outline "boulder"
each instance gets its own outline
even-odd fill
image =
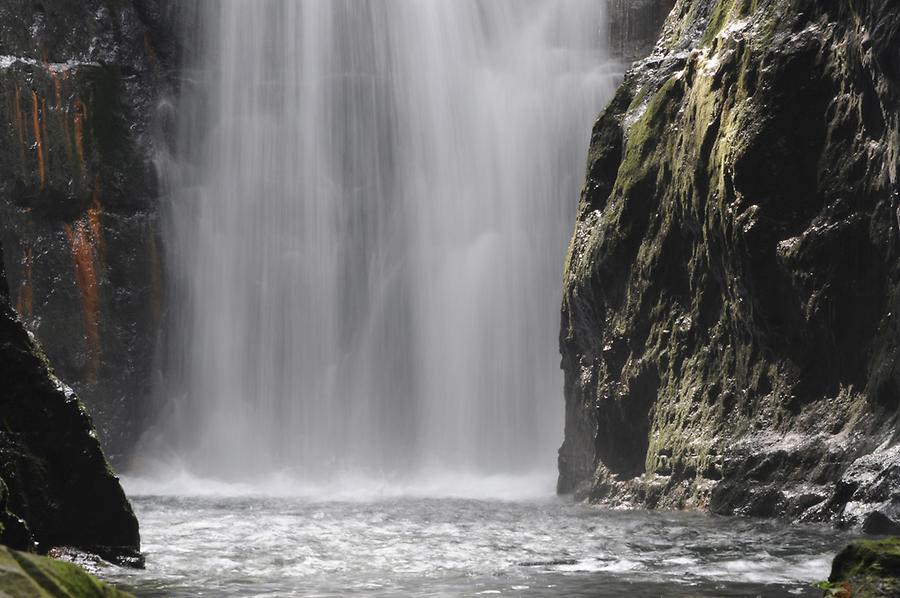
[[[25,329],[5,298],[0,297],[0,470],[0,507],[3,530],[0,541],[16,548],[46,550],[56,546],[74,546],[119,562],[140,564],[138,523],[121,486],[103,454],[91,419],[75,393],[54,374],[39,344]]]
[[[127,598],[132,596],[106,585],[88,574],[76,565],[40,556],[19,552],[0,545],[0,595],[15,598]]]
[[[834,559],[828,582],[822,585],[825,590],[825,596],[831,598],[894,598],[900,595],[900,538],[894,537],[886,539],[871,541],[856,541],[844,548]]]

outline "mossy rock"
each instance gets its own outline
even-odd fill
[[[896,425],[900,404],[900,238],[897,226],[899,121],[891,108],[900,102],[900,16],[895,1],[823,2],[816,0],[677,0],[652,55],[634,65],[593,129],[585,183],[565,268],[560,337],[566,406],[565,438],[559,454],[559,489],[612,505],[635,504],[652,508],[706,508],[719,514],[837,522],[891,533],[895,520],[869,518],[898,492]]]
[[[60,597],[83,598],[126,598],[130,595],[104,584],[73,564],[12,550],[6,547],[0,546],[0,595],[15,598],[33,598]]]
[[[883,598],[900,596],[900,536],[886,539],[870,541],[855,541],[845,548],[834,558],[831,574],[825,588],[825,596],[843,596],[855,598]]]

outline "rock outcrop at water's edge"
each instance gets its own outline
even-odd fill
[[[897,180],[900,140],[900,12],[892,0],[821,2],[817,0],[678,0],[652,55],[635,65],[593,129],[587,176],[565,271],[561,342],[566,401],[566,436],[559,455],[559,490],[602,502],[676,508],[707,508],[717,513],[768,516],[859,525],[874,533],[896,531],[900,520],[900,451],[897,423],[900,388],[900,187]]]
[[[169,88],[169,66],[177,54],[166,0],[0,0],[0,241],[4,242],[12,305],[44,345],[54,365],[86,401],[95,415],[104,444],[113,458],[125,458],[142,426],[149,400],[164,283],[158,231],[159,187],[152,162],[167,119],[161,96]]]
[[[18,598],[125,598],[132,596],[106,585],[92,577],[76,565],[43,557],[11,550],[5,547],[0,547],[0,595]]]
[[[900,595],[900,537],[873,541],[856,541],[847,546],[835,557],[828,582],[821,584],[826,591],[824,595],[829,598],[892,598]]]
[[[106,461],[90,418],[74,392],[54,375],[40,346],[26,330],[10,306],[5,286],[0,285],[0,441],[0,543],[19,549],[44,551],[57,546],[75,547],[124,564],[141,564],[138,523],[117,478]],[[0,266],[0,283],[3,270]]]

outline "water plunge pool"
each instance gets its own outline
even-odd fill
[[[726,519],[702,514],[604,510],[555,497],[504,500],[496,498],[430,498],[426,496],[368,495],[353,499],[348,494],[324,500],[313,496],[254,496],[249,493],[215,494],[205,495],[141,495],[131,497],[141,524],[147,567],[142,571],[106,568],[99,575],[140,597],[235,596],[679,596],[754,597],[821,596],[812,583],[827,578],[832,555],[847,538],[825,526],[790,526],[777,521]]]

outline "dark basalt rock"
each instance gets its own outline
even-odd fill
[[[55,376],[39,345],[25,329],[5,298],[0,296],[0,462],[0,542],[14,548],[46,550],[56,546],[74,546],[121,563],[140,564],[138,523],[119,483],[104,456],[90,418],[74,392]]]
[[[844,548],[834,559],[828,585],[824,583],[826,590],[825,596],[853,598],[892,598],[900,595],[900,538],[892,538],[876,541],[857,541]]]
[[[566,434],[559,458],[559,489],[598,501],[676,508],[708,508],[718,513],[784,517],[886,529],[899,522],[900,468],[897,423],[900,389],[900,235],[898,228],[900,137],[900,12],[889,0],[833,3],[814,0],[678,0],[652,55],[635,65],[594,127],[584,188],[565,273],[561,342],[566,401]]]
[[[4,242],[12,303],[27,326],[43,342],[53,363],[92,408],[104,443],[114,458],[125,458],[142,426],[149,399],[162,300],[163,274],[159,243],[159,187],[153,162],[160,149],[158,125],[166,108],[160,97],[170,88],[170,68],[180,51],[173,42],[169,3],[161,0],[84,0],[0,0],[0,241]]]

